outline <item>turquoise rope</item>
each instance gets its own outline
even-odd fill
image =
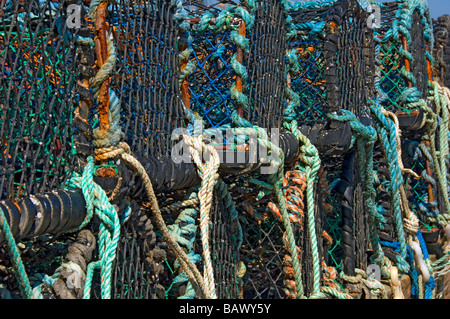
[[[92,262],[88,265],[84,290],[84,299],[90,298],[91,287],[94,270],[101,269],[101,295],[102,299],[111,299],[111,289],[112,265],[116,255],[116,251],[120,234],[120,220],[116,211],[110,202],[104,190],[97,184],[93,180],[93,175],[87,174],[93,170],[94,161],[92,157],[89,157],[85,169],[86,174],[83,174],[81,177],[76,175],[69,180],[67,187],[77,187],[82,189],[83,194],[90,193],[85,199],[88,210],[92,210],[91,206],[95,207],[94,211],[101,221],[99,228],[99,243],[100,261]],[[90,220],[86,218],[83,224],[87,223]]]
[[[389,164],[389,169],[391,177],[389,184],[389,190],[392,194],[393,208],[397,234],[400,245],[400,250],[401,256],[397,256],[398,267],[400,271],[407,273],[409,270],[409,266],[406,260],[407,253],[406,244],[406,239],[403,226],[403,220],[400,201],[400,187],[403,187],[403,178],[401,170],[399,166],[399,161],[397,149],[397,144],[396,129],[393,121],[387,118],[381,111],[381,106],[375,102],[376,103],[370,105],[371,112],[376,120],[375,125],[377,131],[381,137],[381,143],[383,144]]]
[[[13,266],[15,276],[19,284],[19,288],[22,296],[25,299],[32,299],[34,298],[32,289],[19,251],[15,240],[13,236],[5,215],[2,209],[0,207],[0,230],[3,235],[9,251],[11,258],[11,262]]]
[[[363,195],[365,200],[364,202],[365,208],[368,213],[369,237],[374,253],[372,260],[380,266],[384,276],[389,277],[386,265],[386,259],[380,244],[377,227],[379,223],[378,214],[375,202],[376,192],[374,188],[373,169],[373,150],[377,137],[375,129],[369,126],[365,126],[357,120],[356,116],[352,112],[345,110],[341,110],[344,115],[328,114],[329,118],[337,121],[348,122],[357,138],[358,160],[361,171],[361,177],[364,187]]]

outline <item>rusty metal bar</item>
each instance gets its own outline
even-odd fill
[[[108,57],[107,36],[107,29],[110,27],[106,21],[107,2],[101,2],[98,7],[95,24],[95,28],[96,34],[94,39],[95,43],[95,50],[97,61],[97,67],[100,69],[106,61]],[[109,128],[109,94],[110,78],[103,82],[100,89],[99,96],[99,120],[100,130],[104,131]]]

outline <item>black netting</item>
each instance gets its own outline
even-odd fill
[[[117,56],[116,69],[112,80],[111,87],[116,93],[120,100],[122,113],[122,127],[127,136],[126,140],[133,150],[147,156],[152,155],[169,155],[171,143],[170,139],[173,129],[182,126],[183,112],[178,84],[179,74],[179,65],[177,47],[178,26],[174,19],[175,7],[165,0],[143,1],[135,1],[132,6],[127,1],[123,0],[112,4],[110,15],[111,30],[115,38],[117,50]]]
[[[231,208],[230,206],[235,204],[230,203],[226,197],[221,199],[221,192],[216,188],[214,196],[215,200],[211,209],[211,220],[212,224],[211,239],[211,254],[213,262],[214,272],[214,277],[216,285],[216,291],[218,299],[235,299],[239,298],[239,283],[237,275],[239,267],[239,253],[238,244],[239,240],[238,236],[239,232],[237,226],[237,216],[232,216]]]
[[[231,123],[231,115],[234,110],[238,110],[243,117],[264,128],[280,127],[283,113],[285,76],[284,71],[285,37],[283,7],[278,1],[270,0],[257,1],[253,10],[244,3],[235,1],[207,1],[200,4],[196,1],[185,1],[184,6],[188,15],[187,20],[191,26],[192,41],[186,49],[190,51],[189,62],[194,66],[186,78],[188,85],[188,93],[189,107],[203,118],[206,127],[219,127]],[[234,11],[237,6],[245,7],[255,19],[253,25],[241,28],[245,23]],[[233,84],[248,100],[248,105],[243,109],[238,100],[232,97],[232,90]],[[233,59],[239,61],[248,74],[247,80],[240,77],[240,71],[233,63]],[[248,46],[233,38],[233,32],[243,32],[243,36],[248,40]],[[216,20],[224,9],[234,9],[229,12],[229,19],[225,22]],[[202,21],[208,13],[211,17],[208,28]],[[219,30],[217,23],[225,23]],[[242,88],[238,83],[242,79]]]
[[[26,2],[15,0],[4,4],[0,26],[1,67],[0,82],[0,111],[2,139],[1,146],[0,183],[1,199],[10,199],[25,195],[40,193],[58,188],[71,176],[71,172],[76,168],[76,140],[80,135],[74,124],[74,111],[80,103],[80,95],[85,95],[77,82],[83,78],[83,64],[89,63],[89,58],[81,59],[82,52],[87,47],[76,42],[80,34],[90,34],[85,30],[88,23],[85,19],[81,19],[79,28],[70,29],[66,23],[67,17],[67,5],[75,1],[62,1],[58,2],[30,0]]]
[[[323,174],[325,175],[321,180],[326,181],[325,191],[322,191],[323,200],[325,204],[323,211],[324,228],[333,241],[326,246],[326,251],[325,260],[328,266],[332,266],[338,270],[343,271],[347,274],[354,274],[354,268],[366,269],[367,263],[368,240],[367,215],[364,208],[363,189],[360,176],[357,154],[352,152],[340,157],[328,157],[323,159]],[[318,182],[323,185],[324,182]],[[334,169],[338,167],[341,169]]]
[[[190,16],[200,16],[207,12],[210,12],[214,14],[218,14],[222,10],[232,6],[238,5],[242,3],[242,1],[236,0],[187,0],[183,1],[183,5],[186,10]]]
[[[432,61],[428,58],[427,53],[431,53],[432,45],[431,33],[431,29],[427,30],[429,26],[428,11],[422,12],[422,7],[415,5],[411,8],[407,8],[405,3],[401,2],[394,2],[392,3],[385,3],[381,8],[381,27],[375,30],[375,35],[379,42],[379,52],[378,57],[381,63],[379,67],[381,79],[380,80],[380,88],[385,98],[382,105],[385,109],[399,113],[405,113],[410,114],[410,111],[417,111],[411,109],[410,103],[405,100],[404,92],[411,87],[415,87],[421,94],[420,98],[425,99],[427,95],[428,83],[429,80],[428,76],[431,72]]]
[[[235,78],[235,74],[231,64],[231,59],[236,51],[236,46],[230,39],[230,32],[225,32],[221,34],[217,34],[213,32],[208,32],[194,35],[194,39],[190,47],[193,50],[189,60],[196,64],[196,68],[191,72],[187,78],[189,84],[190,108],[199,114],[203,118],[206,127],[218,127],[231,122],[231,115],[233,108],[233,103],[230,90]]]
[[[273,218],[261,221],[256,220],[253,216],[241,220],[243,228],[244,238],[243,244],[240,251],[241,259],[245,264],[247,268],[246,274],[243,278],[243,299],[278,299],[285,298],[285,293],[283,289],[283,283],[284,275],[282,267],[283,263],[283,259],[286,252],[282,239],[284,231],[282,224]]]
[[[286,51],[286,33],[284,23],[284,11],[279,1],[269,0],[262,0],[258,2],[258,7],[255,11],[255,23],[249,34],[250,44],[250,49],[247,67],[249,71],[249,95],[251,106],[248,116],[249,121],[256,125],[269,129],[274,128],[281,128],[283,119],[285,88],[285,61],[283,57]]]
[[[344,109],[351,111],[358,116],[362,116],[366,113],[369,100],[373,98],[375,93],[374,84],[374,58],[375,60],[374,47],[373,32],[367,25],[367,13],[355,5],[355,8],[349,8],[348,12],[343,19],[339,38],[338,55],[337,53],[338,78],[339,94],[338,105]]]
[[[441,82],[446,86],[450,86],[450,74],[448,70],[450,66],[450,39],[449,35],[450,29],[450,15],[444,15],[433,21],[433,32],[435,41],[434,46],[434,56],[436,63],[434,72],[439,78]]]
[[[422,94],[422,98],[425,98],[427,96],[428,80],[432,80],[427,78],[427,67],[426,52],[432,50],[428,46],[426,40],[425,42],[424,28],[421,14],[420,14],[419,10],[415,10],[412,15],[411,29],[410,33],[413,40],[409,49],[413,57],[413,62],[411,65],[411,71],[414,76],[416,80],[415,86]]]
[[[381,240],[393,242],[397,240],[397,236],[395,230],[395,223],[393,213],[393,199],[387,186],[391,178],[391,174],[389,170],[389,164],[378,142],[375,147],[374,156],[374,167],[377,172],[377,178],[375,182],[376,196],[376,202],[385,220],[383,227],[380,227],[379,234]]]
[[[160,283],[164,268],[163,263],[166,257],[166,252],[158,246],[160,243],[153,228],[153,225],[146,215],[147,211],[141,211],[135,207],[135,211],[133,211],[129,221],[122,226],[120,239],[117,251],[113,276],[113,288],[112,295],[114,299],[165,299],[165,293],[164,287]]]
[[[265,198],[259,200],[254,198],[255,192],[250,192],[242,197],[234,193],[242,205],[238,205],[239,217],[243,232],[243,242],[239,253],[241,262],[246,266],[246,272],[242,279],[242,298],[247,299],[278,299],[293,298],[286,293],[292,294],[292,290],[286,281],[294,281],[292,261],[284,240],[285,234],[285,229],[282,223],[266,205],[273,199]],[[293,224],[294,237],[298,248],[303,288],[305,295],[311,295],[313,284],[313,263],[312,251],[306,207],[305,212],[301,219],[300,224]],[[322,232],[325,228],[326,219],[322,207],[323,202],[320,188],[315,188],[314,192],[315,212],[315,223],[319,256],[320,261],[326,259],[326,246],[324,242]]]
[[[378,58],[381,63],[379,67],[380,69],[380,88],[385,94],[386,98],[383,102],[383,106],[387,109],[400,109],[400,103],[399,99],[403,90],[407,88],[405,81],[400,72],[399,63],[402,64],[400,54],[401,46],[395,42],[389,41],[382,41],[384,42],[379,44],[380,50]],[[382,38],[389,30],[392,26],[398,9],[398,3],[386,3],[386,5],[381,8],[381,24],[380,28],[376,30],[376,36]]]

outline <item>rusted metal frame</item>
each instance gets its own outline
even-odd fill
[[[103,2],[98,5],[95,24],[95,36],[94,40],[95,44],[95,50],[97,61],[97,67],[100,69],[106,61],[108,57],[107,32],[109,25],[106,21],[107,2]],[[98,99],[99,99],[99,105],[98,107],[100,131],[106,131],[109,127],[110,123],[109,122],[109,89],[111,81],[111,78],[109,78],[103,82],[101,86]]]
[[[98,70],[102,67],[108,58],[109,54],[107,39],[109,27],[109,24],[106,20],[108,2],[102,2],[98,6],[96,14],[96,19],[94,23],[95,29],[95,35],[94,39],[97,64]],[[110,125],[109,120],[109,90],[111,83],[111,76],[101,84],[98,99],[99,127],[100,131],[104,131],[108,130]],[[112,177],[117,176],[117,172],[113,167],[101,166],[96,171],[96,175],[99,177]],[[107,164],[106,162],[101,162],[98,164],[102,165]]]
[[[239,29],[238,31],[241,36],[245,37],[246,33],[246,28],[245,23],[243,20],[239,19]],[[243,64],[243,59],[244,53],[242,49],[243,48],[237,47],[236,52],[236,57],[237,61],[241,64]],[[243,81],[241,77],[237,75],[236,78],[236,89],[241,93],[243,93]],[[244,111],[242,107],[238,105],[237,109],[237,113],[242,119],[244,116]]]

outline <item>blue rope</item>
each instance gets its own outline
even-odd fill
[[[415,299],[419,298],[418,297],[419,286],[418,285],[418,274],[416,269],[414,265],[414,253],[410,245],[406,245],[407,251],[406,261],[410,264],[409,270],[409,273],[411,277],[411,296]],[[393,248],[396,252],[400,253],[400,243],[396,242],[380,241],[380,244],[386,247]]]
[[[412,279],[411,286],[411,294],[414,299],[418,299],[418,293],[419,289],[418,284],[418,274],[416,269],[414,265],[414,254],[413,250],[410,245],[407,245],[407,257],[406,259],[410,266],[410,274]],[[436,285],[434,278],[431,275],[429,279],[425,284],[425,299],[432,299],[433,290],[435,289]],[[426,245],[420,230],[416,234],[420,244],[424,258],[425,259],[429,259],[429,256]],[[386,247],[393,248],[396,252],[400,252],[400,243],[396,242],[380,241],[380,244]]]

